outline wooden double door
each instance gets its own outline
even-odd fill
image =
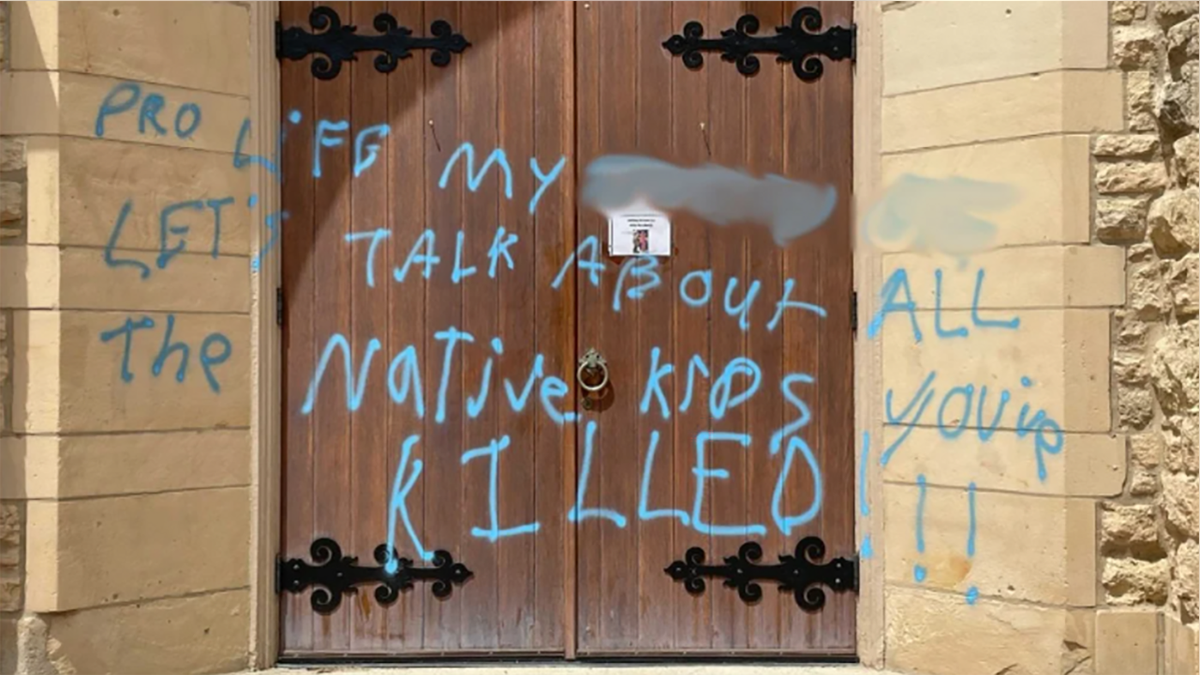
[[[807,82],[765,53],[753,77],[711,52],[697,70],[664,49],[663,41],[697,20],[711,36],[753,13],[764,35],[787,23],[797,7],[787,3],[331,3],[341,21],[371,35],[381,11],[422,35],[439,19],[471,44],[440,67],[422,50],[383,73],[367,51],[326,80],[315,77],[310,59],[282,60],[284,219],[280,227],[284,302],[284,514],[282,558],[324,568],[328,585],[368,576],[354,594],[317,588],[281,595],[282,657],[773,655],[852,656],[855,643],[855,593],[826,587],[823,607],[808,609],[764,579],[757,599],[708,576],[700,593],[666,571],[696,546],[717,567],[749,541],[762,546],[761,565],[776,564],[806,537],[820,537],[826,558],[854,558],[853,515],[851,176],[851,63],[826,60],[821,78]],[[670,254],[652,258],[609,255],[609,215],[595,196],[618,188],[602,171],[608,165],[635,177],[633,188],[670,218]],[[406,589],[370,582],[373,574],[450,568],[440,551],[462,567],[458,576],[416,576]],[[310,29],[311,3],[284,3],[281,26]],[[826,27],[851,23],[850,3],[817,3]],[[582,389],[603,382],[597,363],[577,372],[589,350],[605,360],[608,382],[596,393]],[[792,204],[801,232],[778,220]]]

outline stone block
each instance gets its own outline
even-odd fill
[[[1193,417],[1200,402],[1200,374],[1196,356],[1198,349],[1197,324],[1192,322],[1181,326],[1176,324],[1168,326],[1155,344],[1152,366],[1153,383],[1161,410],[1167,415],[1183,414]]]
[[[1098,192],[1102,194],[1119,194],[1153,192],[1164,189],[1168,184],[1165,166],[1161,161],[1142,162],[1137,160],[1100,164],[1096,172],[1096,184]]]
[[[1159,46],[1162,40],[1161,33],[1151,26],[1141,25],[1115,27],[1113,31],[1113,52],[1116,65],[1124,70],[1154,70],[1159,62]]]
[[[131,675],[190,674],[233,672],[245,669],[248,661],[247,647],[250,628],[249,591],[240,589],[209,594],[93,609],[46,617],[49,624],[49,638],[57,644],[61,663],[72,668],[69,672],[88,673],[118,673]]]
[[[14,181],[0,181],[0,222],[7,223],[13,223],[25,217],[25,186],[21,183]]]
[[[25,139],[10,137],[0,137],[0,171],[19,171],[25,169],[26,165],[25,150]]]
[[[1153,561],[1146,561],[1133,558],[1109,558],[1104,560],[1102,576],[1102,584],[1105,589],[1107,604],[1118,606],[1141,605],[1145,604],[1160,605],[1166,601],[1168,593],[1169,564],[1166,558]]]
[[[1183,190],[1170,190],[1151,204],[1148,219],[1152,240],[1157,250],[1166,255],[1178,255],[1191,251],[1197,251],[1200,237],[1196,223],[1200,221],[1200,189],[1194,186]]]
[[[1120,135],[1103,135],[1096,138],[1093,147],[1093,153],[1096,157],[1109,158],[1148,158],[1159,151],[1159,138],[1153,134],[1133,135]]]
[[[101,105],[110,94],[114,96],[113,105],[133,97],[135,92],[117,90],[126,84],[122,80],[70,72],[21,71],[3,73],[0,78],[7,95],[0,103],[0,132],[6,135],[61,135],[88,138],[102,137],[110,140],[203,150],[232,154],[241,128],[249,113],[249,101],[243,97],[158,85],[138,85],[136,103],[123,113],[108,115],[103,119],[103,134],[97,134]],[[165,102],[157,118],[166,131],[160,134],[149,122],[139,125],[140,101],[151,95],[161,96]],[[200,121],[194,131],[182,138],[176,133],[175,122],[182,107],[192,103],[200,112]],[[180,125],[185,132],[191,124],[192,118],[185,114]]]
[[[1200,298],[1200,258],[1194,253],[1189,253],[1180,260],[1172,261],[1167,280],[1168,289],[1171,294],[1176,318],[1180,320],[1187,320],[1195,317],[1200,309],[1198,302]]]
[[[1200,572],[1200,546],[1194,537],[1180,543],[1169,559],[1172,571],[1171,592],[1178,606],[1178,611],[1183,619],[1195,622],[1198,616],[1198,600],[1200,600],[1200,591],[1198,587]]]
[[[1044,457],[1047,469],[1045,481],[1038,478],[1033,438],[1028,435],[1019,438],[1015,432],[998,430],[984,442],[973,428],[957,439],[946,438],[937,429],[917,427],[899,444],[883,470],[885,480],[912,483],[918,474],[925,474],[933,483],[964,488],[973,482],[981,489],[1002,490],[1044,495],[1111,496],[1121,493],[1125,476],[1125,450],[1122,438],[1105,434],[1065,434],[1060,455]],[[884,427],[883,443],[873,447],[870,461],[877,462],[881,452],[901,439],[907,427],[890,425]],[[990,404],[994,404],[997,397],[993,395]]]
[[[1086,133],[1122,130],[1124,101],[1121,73],[1113,71],[1058,71],[994,81],[977,83],[883,98],[881,127],[882,151],[886,153],[1055,133]]]
[[[1165,473],[1162,477],[1162,492],[1160,496],[1159,505],[1168,526],[1185,538],[1196,539],[1200,536],[1200,490],[1197,490],[1195,479],[1183,474]]]
[[[1162,436],[1157,432],[1134,434],[1129,437],[1129,468],[1130,474],[1129,489],[1131,495],[1141,497],[1152,495],[1157,492],[1159,487],[1158,468],[1162,464],[1163,448]]]
[[[27,507],[26,610],[37,612],[60,612],[90,607],[244,587],[249,584],[248,555],[230,555],[234,552],[249,550],[249,489],[238,487],[63,501],[31,501]]]
[[[925,552],[918,550],[915,526],[918,519],[919,487],[911,485],[887,484],[885,488],[885,553],[886,577],[889,583],[914,584],[964,594],[973,586],[981,597],[1029,601],[1059,605],[1091,606],[1095,600],[1095,579],[1096,541],[1094,503],[1090,500],[1056,498],[983,491],[976,493],[975,555],[968,555],[967,546],[970,530],[968,491],[928,485],[921,518]],[[924,581],[917,579],[917,565],[924,569]],[[930,475],[929,482],[935,482],[938,476]]]
[[[151,369],[163,347],[168,318],[167,314],[134,312],[15,311],[15,343],[13,428],[24,433],[151,431],[206,428],[240,428],[249,427],[251,366],[250,318],[244,315],[202,314],[176,314],[171,337],[172,344],[182,343],[188,346],[187,366],[182,383],[177,378],[183,352],[178,350],[168,355],[158,376]],[[224,335],[231,345],[228,360],[210,365],[218,390],[214,390],[199,362],[203,344],[214,334]],[[109,342],[101,341],[101,334],[122,329],[129,320],[136,326],[143,317],[149,318],[155,326],[113,335]],[[210,361],[217,361],[225,351],[219,339],[208,344]],[[127,359],[125,355],[125,335],[131,336]]]
[[[1110,502],[1101,503],[1100,526],[1102,553],[1110,553],[1128,551],[1141,558],[1150,558],[1161,557],[1162,550],[1158,540],[1158,526],[1156,508],[1148,504],[1121,504]]]
[[[965,3],[916,3],[903,11],[884,12],[882,35],[884,95],[889,95],[1061,69],[1101,69],[1107,66],[1107,8],[1103,4],[1035,3],[1011,5],[985,5]],[[996,59],[996,50],[1002,50],[1010,58]],[[955,54],[955,59],[943,58],[947,54]]]
[[[1125,0],[1121,0],[1111,3],[1112,7],[1111,16],[1114,23],[1123,25],[1131,23],[1134,19],[1144,19],[1147,15],[1147,3],[1139,0],[1129,1]]]
[[[250,434],[248,430],[203,430],[156,433],[113,434],[100,436],[32,436],[0,440],[0,456],[21,456],[28,479],[23,482],[24,496],[31,499],[73,498],[249,485],[250,466]],[[131,472],[128,467],[139,467]]]
[[[34,194],[45,194],[53,204],[33,205],[29,226],[29,243],[102,247],[108,245],[126,201],[132,202],[113,248],[125,251],[159,251],[161,247],[161,214],[170,206],[186,202],[233,199],[229,205],[215,207],[220,209],[220,236],[216,237],[214,207],[197,210],[185,208],[170,215],[171,221],[189,227],[185,237],[172,237],[169,246],[182,242],[186,251],[199,254],[211,254],[215,238],[219,255],[249,255],[252,223],[262,223],[265,214],[250,206],[250,171],[235,168],[228,155],[158,146],[112,142],[100,139],[62,137],[31,139],[31,149],[47,156],[39,176],[31,176],[32,182],[46,186]]]
[[[1175,141],[1173,145],[1175,168],[1175,178],[1178,184],[1183,187],[1196,184],[1200,179],[1200,145],[1196,132]]]
[[[1062,675],[1064,663],[1073,659],[1084,660],[1091,652],[1093,639],[1087,616],[1063,609],[1006,603],[982,598],[974,605],[968,605],[960,596],[908,588],[889,587],[886,591],[885,629],[889,669],[938,675],[961,675],[981,673],[1008,673],[1026,675]]]
[[[893,391],[893,411],[899,411],[921,393],[921,384],[934,375],[928,390],[933,392],[918,425],[938,425],[939,410],[945,401],[946,413],[942,426],[954,429],[960,420],[951,419],[962,408],[964,395],[951,393],[951,388],[972,385],[977,392],[985,385],[998,397],[1005,388],[1013,395],[1010,405],[996,425],[1002,429],[1016,429],[1021,405],[1029,403],[1027,422],[1041,410],[1064,431],[1105,432],[1110,431],[1110,324],[1108,311],[1087,309],[980,311],[982,319],[1006,320],[1015,316],[1021,322],[1016,329],[972,327],[971,311],[954,310],[941,312],[943,330],[971,326],[966,338],[939,338],[935,332],[935,312],[915,312],[923,340],[916,342],[907,312],[889,313],[882,325],[882,367],[884,387]],[[896,413],[901,423],[910,424],[915,412],[905,419]],[[977,421],[967,418],[965,425],[974,430]],[[989,417],[984,423],[990,427],[993,422]]]
[[[165,269],[157,269],[153,253],[113,253],[114,260],[139,260],[152,272],[143,279],[136,268],[105,263],[103,251],[90,248],[62,248],[54,246],[25,246],[0,248],[0,300],[6,307],[40,309],[82,309],[246,313],[250,305],[250,272],[248,258],[223,256],[214,259],[208,255],[182,254],[170,259]]]
[[[0,645],[6,645],[5,649],[0,649],[0,673],[7,675],[16,674],[17,658],[15,646],[17,642],[17,618],[0,618]],[[3,35],[2,24],[0,24],[0,47],[3,47]],[[4,61],[0,55],[0,64]]]
[[[1153,75],[1148,72],[1128,72],[1126,76],[1126,100],[1130,131],[1139,132],[1157,132],[1158,128],[1154,110],[1154,96],[1155,86]]]
[[[1098,239],[1105,243],[1128,244],[1142,241],[1145,234],[1150,197],[1102,197],[1096,199],[1096,234]]]
[[[14,567],[20,565],[23,523],[19,506],[14,503],[0,503],[0,566],[7,567]]]
[[[1195,74],[1196,62],[1194,61],[1180,68],[1185,74],[1190,65],[1193,75],[1182,80],[1169,81],[1161,87],[1159,95],[1155,100],[1155,113],[1160,124],[1172,135],[1182,136],[1194,131],[1200,123],[1199,103],[1196,91],[1197,85]]]
[[[1197,629],[1183,624],[1175,617],[1168,615],[1164,617],[1164,669],[1165,675],[1194,675],[1200,668],[1200,658],[1198,658],[1198,634]]]
[[[151,83],[248,96],[250,77],[249,13],[246,8],[219,2],[187,2],[174,6],[137,2],[60,4],[58,21],[58,69]],[[27,67],[14,62],[14,68]]]
[[[940,301],[942,308],[950,310],[969,309],[974,305],[981,309],[998,308],[1032,308],[1121,306],[1125,301],[1124,251],[1120,248],[1103,246],[1046,246],[996,249],[972,256],[968,264],[961,267],[955,261],[914,253],[884,255],[883,272],[885,279],[898,269],[904,269],[917,306],[923,309],[936,308],[938,299],[936,270],[942,273]],[[1000,280],[1020,269],[1020,283],[1006,283]],[[978,300],[974,297],[980,270],[985,274]]]
[[[1197,460],[1197,439],[1200,435],[1196,418],[1194,414],[1173,414],[1163,418],[1161,422],[1162,434],[1165,442],[1164,465],[1172,471],[1185,472],[1194,476],[1200,468],[1200,464]]]
[[[1164,283],[1163,272],[1169,270],[1169,264],[1160,260],[1131,266],[1129,277],[1129,307],[1140,320],[1156,320],[1169,310],[1171,300]]]
[[[1091,186],[1087,171],[1089,163],[1088,137],[1071,135],[1013,140],[977,145],[968,145],[884,156],[881,162],[883,182],[889,185],[905,174],[931,178],[963,178],[999,184],[1017,192],[1017,201],[1009,208],[978,214],[996,227],[993,246],[1021,244],[1088,242]]]
[[[1096,675],[1133,675],[1137,674],[1154,675],[1157,671],[1158,659],[1158,615],[1156,611],[1102,610],[1097,612],[1095,623],[1096,636],[1094,666]]]
[[[21,610],[23,606],[22,599],[22,579],[19,570],[11,568],[2,568],[0,572],[0,612],[16,612]]]
[[[1197,13],[1197,4],[1186,0],[1173,0],[1169,1],[1156,2],[1154,7],[1155,19],[1159,24],[1165,28],[1173,25]]]

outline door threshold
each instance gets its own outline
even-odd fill
[[[546,675],[546,671],[554,670],[554,675],[664,675],[757,675],[764,672],[791,675],[895,675],[890,671],[875,670],[858,664],[834,663],[815,663],[749,660],[737,663],[688,662],[680,660],[648,663],[592,662],[568,662],[564,661],[513,663],[494,662],[490,663],[467,662],[451,663],[394,663],[386,665],[286,665],[263,671],[256,671],[256,675],[392,675],[399,670],[419,670],[421,675]]]

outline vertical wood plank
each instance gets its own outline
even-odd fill
[[[825,475],[825,497],[820,519],[820,533],[829,546],[827,557],[850,556],[855,553],[854,532],[855,438],[853,411],[853,340],[850,297],[853,290],[853,253],[852,240],[853,78],[850,63],[827,63],[825,75],[821,80],[821,105],[818,123],[821,130],[821,174],[839,190],[837,207],[827,222],[816,234],[823,252],[820,303],[829,313],[822,326],[817,380],[823,384],[820,435],[822,471]],[[821,617],[821,647],[832,652],[854,653],[857,597],[852,593],[831,593]],[[822,2],[819,7],[824,17],[824,29],[835,25],[848,26],[854,21],[852,3]]]
[[[690,307],[681,300],[675,304],[673,318],[679,389],[674,428],[675,441],[671,463],[677,507],[695,516],[692,508],[696,485],[693,469],[696,461],[695,438],[709,427],[708,405],[710,381],[697,372],[692,385],[688,409],[680,412],[679,407],[688,395],[688,367],[693,357],[698,356],[711,368],[709,323],[711,319],[708,302],[699,307]],[[708,106],[710,87],[708,73],[689,70],[678,57],[671,58],[674,119],[672,143],[675,163],[682,166],[697,166],[712,161],[709,138],[711,128]],[[678,587],[674,589],[676,646],[679,650],[706,650],[712,646],[713,597],[716,587],[701,595],[693,595]],[[673,216],[676,253],[671,262],[679,284],[690,271],[710,269],[712,242],[709,223],[687,213]],[[697,532],[692,526],[673,521],[674,545],[672,560],[681,559],[688,547],[699,546],[705,549],[708,560],[712,560],[714,552],[708,537]],[[685,23],[694,20],[712,26],[707,2],[681,2],[672,4],[672,34],[680,32]],[[687,287],[690,297],[703,298],[702,284],[697,282]],[[702,519],[711,523],[709,501],[705,499],[699,511]],[[723,64],[707,58],[706,69]],[[672,292],[681,293],[678,285]]]
[[[626,469],[625,480],[636,490],[631,505],[630,524],[637,528],[638,649],[670,649],[674,641],[674,603],[679,587],[663,570],[675,556],[673,518],[640,519],[637,505],[645,498],[648,510],[677,508],[671,469],[675,440],[672,420],[663,418],[657,404],[652,403],[648,412],[637,416],[633,447],[637,454],[636,473]],[[661,46],[661,37],[672,34],[670,3],[635,3],[637,38],[632,47],[637,55],[636,128],[638,155],[672,161],[672,116],[675,106],[672,90],[671,56]],[[661,284],[639,300],[624,300],[636,317],[637,341],[636,350],[637,364],[634,397],[639,403],[652,373],[651,349],[661,349],[660,363],[679,363],[670,318],[674,312],[676,282],[670,257],[658,259]],[[662,388],[672,404],[680,380],[677,371],[662,379]],[[654,463],[646,467],[652,434],[658,434]],[[644,495],[640,489],[646,471],[650,471],[651,481]],[[676,402],[667,412],[675,416]]]
[[[819,165],[820,130],[818,122],[820,111],[819,87],[809,86],[790,73],[784,77],[785,129],[784,160],[787,178],[821,184],[827,184]],[[782,322],[785,345],[784,372],[789,375],[802,373],[815,378],[818,374],[821,321],[815,314],[806,312],[785,312]],[[794,281],[794,299],[819,303],[821,257],[812,243],[816,236],[810,234],[787,247],[784,259],[784,275]],[[810,650],[820,646],[815,630],[819,617],[794,609],[794,605],[783,613],[783,644],[791,652]],[[824,450],[819,443],[822,389],[827,383],[817,381],[812,385],[796,384],[791,390],[812,409],[812,422],[798,433],[810,444],[819,467],[824,467]],[[786,483],[784,503],[789,514],[804,511],[813,499],[812,483],[800,480],[790,480]],[[819,521],[814,521],[793,531],[788,539],[792,543],[809,534],[819,534]],[[784,413],[789,419],[796,414],[790,406]]]
[[[849,64],[826,62],[824,76],[813,84],[785,76],[786,143],[785,162],[788,177],[837,187],[839,207],[820,229],[790,245],[785,260],[785,275],[796,280],[795,299],[820,304],[827,312],[825,319],[808,312],[785,313],[786,373],[804,372],[816,378],[813,385],[799,385],[792,390],[812,408],[812,422],[798,434],[809,443],[823,478],[823,500],[818,518],[792,531],[792,543],[808,535],[818,535],[827,543],[827,558],[853,554],[853,421],[848,413],[853,403],[848,300],[851,276],[849,207],[851,198],[851,71]],[[820,612],[784,611],[784,643],[790,652],[853,653],[854,594],[828,593],[826,607]],[[788,513],[802,513],[814,500],[812,479],[796,466],[785,490]],[[824,27],[850,22],[840,3],[821,3]]]
[[[463,220],[464,181],[461,166],[443,190],[435,182],[463,137],[461,95],[463,58],[455,58],[443,69],[424,61],[428,141],[425,146],[428,179],[425,184],[425,223],[434,233],[443,259],[427,280],[425,349],[423,383],[427,383],[427,433],[419,447],[426,463],[424,502],[427,549],[445,548],[458,560],[463,560],[462,533],[470,527],[457,500],[463,486],[463,473],[459,467],[463,444],[463,345],[458,344],[448,364],[444,359],[447,341],[434,339],[435,333],[463,326],[462,286],[451,283],[452,247]],[[457,650],[463,645],[462,622],[466,593],[454,592],[448,599],[427,599],[424,626],[424,650]],[[459,3],[431,2],[425,5],[426,24],[440,19],[461,27],[462,14]],[[439,411],[438,390],[443,375],[447,381],[444,410]],[[409,270],[410,279],[421,270],[416,268]]]
[[[554,278],[577,244],[574,196],[576,192],[578,163],[575,154],[575,7],[569,3],[537,3],[533,4],[534,138],[535,155],[545,173],[562,157],[568,159],[559,178],[542,196],[533,215],[535,281],[534,293],[534,336],[537,353],[545,356],[546,373],[571,374],[576,351],[575,328],[575,275],[567,275],[558,289],[551,288]],[[575,497],[576,462],[575,425],[557,425],[540,413],[534,415],[536,457],[535,510],[543,526],[535,540],[536,587],[534,644],[552,649],[562,649],[568,658],[573,658],[576,633],[575,592],[575,529],[565,519]],[[566,410],[577,410],[574,386],[562,404]],[[526,377],[533,361],[517,361],[520,372]]]
[[[578,175],[582,176],[588,163],[599,147],[600,104],[598,92],[600,63],[598,59],[600,18],[599,7],[585,7],[585,3],[573,3],[576,17],[576,118],[575,156]],[[594,551],[600,520],[584,520],[568,524],[574,529],[577,545],[577,646],[580,653],[593,649],[600,639],[603,612],[601,606],[601,562]],[[558,372],[570,373],[573,380],[576,358],[590,348],[596,335],[590,313],[605,311],[601,292],[591,285],[587,274],[572,273],[577,300],[576,334],[576,351]],[[578,469],[573,479],[569,505],[575,507],[578,484],[584,480],[587,424],[597,420],[591,415],[582,413],[576,425],[576,464]],[[576,219],[577,236],[580,244],[588,237],[595,237],[598,243],[603,241],[603,232],[596,216],[577,206]],[[596,499],[599,491],[593,484],[588,486],[592,500]],[[593,472],[595,467],[588,464],[586,471]],[[592,450],[596,448],[594,436]]]
[[[282,208],[290,217],[280,224],[279,241],[284,295],[287,300],[283,336],[284,389],[281,411],[283,428],[282,495],[283,539],[281,550],[285,558],[306,557],[313,538],[312,519],[314,493],[312,488],[313,452],[311,419],[299,413],[308,385],[308,377],[316,365],[313,325],[313,267],[310,258],[314,256],[314,183],[311,171],[310,140],[315,128],[313,117],[313,79],[307,62],[285,60],[280,65],[282,127],[286,137],[281,150]],[[307,597],[299,594],[281,595],[281,640],[284,653],[301,653],[313,649],[313,614]],[[284,26],[307,25],[311,2],[285,2],[280,4],[280,21]],[[297,123],[288,122],[288,113],[294,109],[301,116]]]
[[[341,145],[329,147],[314,146],[314,175],[319,158],[320,175],[316,176],[314,205],[316,230],[313,263],[315,268],[314,327],[318,359],[331,337],[352,335],[350,310],[351,278],[350,257],[345,255],[345,236],[350,228],[351,131],[345,129],[328,133],[345,138]],[[350,439],[351,415],[346,407],[349,372],[342,378],[329,377],[323,381],[311,415],[315,429],[314,514],[314,536],[331,536],[345,544],[352,519],[350,501],[346,496],[347,487],[351,484]],[[350,77],[343,76],[329,81],[314,80],[316,123],[343,124],[350,119]],[[350,611],[317,616],[314,628],[315,648],[333,651],[349,650]],[[349,342],[354,364],[362,363],[366,351],[366,343]],[[350,2],[333,2],[328,5],[341,16],[350,16]]]
[[[628,262],[603,256],[609,261],[601,282],[602,293],[588,295],[595,302],[579,320],[588,327],[581,337],[585,343],[594,340],[599,351],[607,358],[611,381],[611,402],[604,411],[588,416],[599,424],[593,452],[589,490],[594,505],[615,510],[625,518],[624,528],[606,519],[590,519],[582,523],[589,540],[600,544],[594,551],[602,553],[599,595],[588,599],[602,603],[603,615],[598,645],[603,650],[623,650],[635,647],[638,633],[638,588],[636,582],[638,540],[635,508],[640,451],[634,430],[641,384],[637,376],[638,345],[636,315],[632,304],[623,298],[621,313],[613,311],[619,266]],[[583,163],[608,154],[622,154],[636,152],[637,23],[635,3],[595,3],[590,11],[599,13],[598,51],[589,57],[599,62],[598,87],[592,94],[598,98],[599,144],[579,154]],[[606,239],[606,220],[588,208],[585,218],[603,246]]]
[[[747,233],[747,278],[761,283],[759,298],[753,307],[746,355],[760,367],[764,383],[747,407],[747,432],[753,439],[749,453],[746,522],[766,524],[768,534],[761,538],[765,562],[775,562],[779,554],[790,553],[789,538],[783,535],[771,517],[770,503],[783,459],[780,455],[771,456],[769,445],[771,435],[785,423],[785,412],[779,382],[785,373],[783,332],[781,326],[769,327],[775,311],[775,304],[782,295],[783,251],[773,240],[767,227],[756,226]],[[783,175],[783,78],[791,72],[764,59],[760,72],[747,80],[746,88],[746,169],[757,179],[769,174]],[[790,596],[765,588],[762,600],[747,611],[747,648],[757,650],[779,650],[781,611],[795,611]],[[746,9],[759,18],[762,32],[784,24],[783,5],[778,2],[753,2]]]
[[[387,480],[389,435],[387,426],[390,403],[385,395],[366,395],[351,420],[349,458],[351,465],[348,501],[352,510],[350,547],[360,560],[373,561],[374,547],[386,541],[387,513],[383,507],[387,502],[391,482]],[[388,316],[389,269],[385,260],[367,260],[368,240],[341,243],[339,255],[349,260],[351,329],[348,333],[352,346],[366,345],[372,339],[379,340],[381,347],[369,372],[368,380],[378,382],[384,370],[382,365],[392,354]],[[380,149],[374,164],[348,179],[350,198],[350,232],[371,233],[384,225],[378,216],[387,212],[389,183],[386,137],[368,133],[363,142],[377,144]],[[370,60],[362,59],[349,64],[350,102],[350,129],[346,136],[353,139],[364,130],[387,122],[387,79],[383,74],[376,72]],[[345,605],[351,621],[350,650],[361,653],[383,653],[386,641],[386,620],[388,609],[377,604],[370,592],[360,592]],[[376,15],[386,9],[386,2],[376,1],[352,3],[350,18],[355,25],[369,26]],[[368,274],[374,283],[368,285]]]
[[[406,480],[413,472],[413,458],[423,458],[429,453],[428,434],[430,393],[428,364],[437,360],[426,351],[428,328],[426,317],[427,281],[418,273],[411,272],[402,285],[393,279],[393,270],[402,265],[425,228],[425,186],[437,176],[426,167],[426,146],[431,145],[425,114],[425,70],[415,60],[403,62],[386,79],[388,121],[390,128],[387,144],[388,203],[385,213],[377,214],[392,232],[379,261],[377,284],[385,285],[388,302],[389,359],[411,346],[420,354],[425,415],[419,417],[411,399],[403,405],[388,401],[387,469],[382,478],[387,486],[386,498],[376,506],[390,518],[393,492],[404,440],[413,435],[421,437],[404,468]],[[387,652],[395,655],[421,650],[427,603],[433,602],[424,588],[400,594],[395,606],[387,610]],[[426,469],[417,479],[406,499],[413,528],[426,548],[432,543],[424,515],[425,486],[429,475]],[[426,27],[422,2],[390,2],[389,10],[401,26]],[[398,516],[394,536],[398,555],[424,564]]]
[[[497,99],[497,134],[513,168],[513,199],[501,200],[496,224],[519,238],[509,250],[514,265],[510,270],[504,257],[497,258],[495,273],[498,335],[504,337],[504,355],[498,356],[490,401],[496,413],[498,433],[509,435],[512,440],[499,465],[499,522],[502,529],[543,522],[556,514],[536,512],[537,491],[543,486],[538,472],[550,469],[538,462],[535,432],[535,408],[518,415],[507,404],[501,383],[503,376],[521,383],[539,347],[536,332],[532,329],[537,320],[536,296],[537,234],[528,206],[537,184],[528,168],[529,158],[536,157],[534,139],[534,20],[532,3],[522,2],[497,2],[498,32],[496,37]],[[527,650],[541,647],[534,638],[537,585],[562,583],[552,570],[540,571],[535,546],[543,534],[540,530],[499,539],[494,547],[500,579],[497,584],[496,643],[503,650]],[[484,244],[490,246],[496,238],[490,236]]]
[[[459,71],[459,132],[445,148],[471,142],[476,154],[474,163],[460,159],[450,177],[462,199],[462,220],[450,223],[456,232],[442,241],[443,250],[449,252],[458,232],[463,232],[462,262],[463,274],[473,267],[474,273],[461,279],[462,321],[458,326],[474,338],[472,343],[459,346],[462,377],[461,393],[447,402],[461,413],[462,443],[458,449],[446,448],[447,457],[477,450],[484,451],[501,437],[497,414],[500,398],[490,396],[492,383],[482,392],[484,361],[495,357],[490,341],[500,334],[497,319],[498,282],[489,275],[487,255],[498,220],[500,201],[504,198],[505,172],[495,165],[474,185],[468,182],[468,171],[480,171],[487,157],[504,143],[498,136],[498,87],[500,40],[497,3],[477,3],[459,8],[463,35],[478,36],[463,54]],[[457,503],[463,514],[459,536],[461,554],[474,573],[472,592],[461,595],[460,649],[495,647],[497,639],[499,586],[504,582],[497,564],[497,543],[473,534],[474,529],[486,530],[490,527],[489,506],[491,491],[489,485],[490,457],[480,457],[462,466]],[[499,453],[499,466],[521,461],[521,448],[510,446]],[[464,410],[469,400],[487,396],[491,405],[484,404],[474,417]],[[451,508],[455,503],[449,493],[441,497],[440,508]],[[449,265],[437,270],[444,277],[454,263],[447,254]],[[504,494],[503,485],[496,485],[497,494]]]
[[[727,299],[735,307],[746,299],[749,290],[745,272],[745,227],[711,225],[713,292],[710,299],[711,358],[708,366],[715,382],[729,363],[744,353],[747,332],[740,329],[737,316],[727,313]],[[744,109],[746,78],[735,69],[712,58],[707,66],[709,81],[710,142],[713,163],[729,168],[742,168],[745,144]],[[746,480],[750,449],[732,441],[714,441],[705,448],[705,465],[709,470],[722,469],[729,471],[729,479],[706,479],[705,492],[712,505],[712,517],[707,523],[715,528],[745,525]],[[713,648],[727,650],[745,642],[746,604],[734,593],[714,593]],[[713,418],[710,423],[713,432],[744,434],[746,427],[746,406],[757,404],[756,400],[728,410],[722,419]],[[742,3],[710,2],[709,8],[710,29],[734,25],[743,13]],[[713,537],[713,559],[734,554],[741,543],[752,537],[747,533]],[[735,279],[738,286],[730,293],[727,288]]]

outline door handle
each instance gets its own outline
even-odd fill
[[[609,384],[609,373],[606,361],[602,355],[594,348],[590,348],[580,359],[576,374],[577,382],[581,388],[590,393],[599,392]]]

